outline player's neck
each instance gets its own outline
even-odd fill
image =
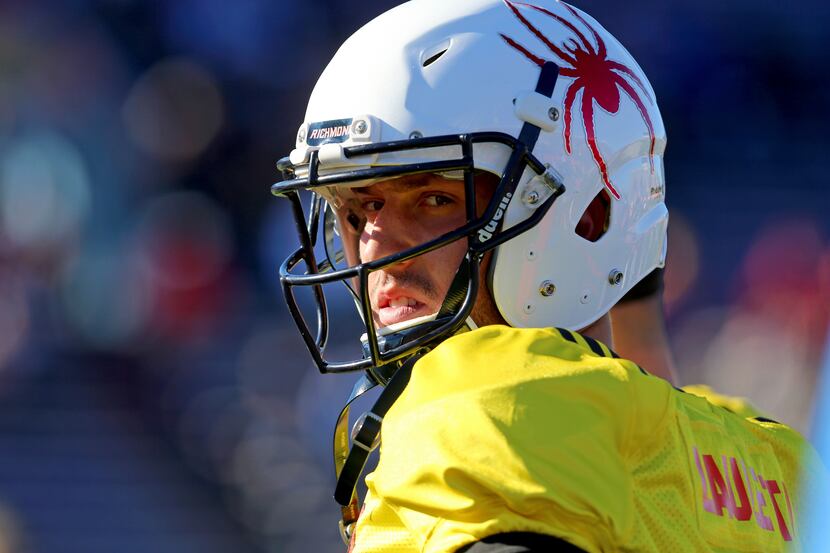
[[[583,335],[590,337],[607,345],[608,347],[613,349],[613,343],[611,321],[609,314],[605,313],[599,320],[586,327],[579,331]]]

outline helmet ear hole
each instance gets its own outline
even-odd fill
[[[597,242],[608,230],[610,223],[611,200],[607,191],[604,187],[594,198],[583,213],[575,229],[575,233],[579,236],[591,242]]]

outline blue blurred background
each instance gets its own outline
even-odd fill
[[[0,551],[4,553],[291,552],[341,551],[328,442],[334,417],[349,386],[348,379],[317,376],[283,307],[275,267],[296,243],[286,206],[269,196],[277,159],[289,152],[313,83],[339,44],[360,25],[398,2],[326,0],[147,0],[1,0],[0,5]],[[830,196],[827,174],[830,4],[818,0],[636,1],[585,0],[576,4],[593,15],[628,47],[652,81],[670,135],[666,166],[672,219],[667,289],[670,329],[683,384],[704,382],[723,392],[747,396],[771,415],[809,433],[830,305]]]

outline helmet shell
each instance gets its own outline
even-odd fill
[[[371,128],[363,140],[385,142],[413,137],[495,131],[517,136],[525,121],[519,117],[514,100],[532,91],[539,76],[539,61],[554,61],[561,69],[551,102],[556,125],[541,133],[532,153],[559,173],[567,189],[537,226],[496,248],[488,282],[498,309],[509,324],[518,327],[558,326],[577,330],[602,317],[628,290],[649,272],[664,264],[667,220],[663,164],[666,136],[654,93],[640,67],[623,46],[591,17],[565,3],[538,0],[535,5],[499,0],[473,0],[452,3],[445,0],[413,0],[386,12],[359,30],[343,44],[322,74],[310,98],[304,124],[337,120],[367,120]],[[604,189],[611,195],[610,218],[604,234],[594,242],[577,235],[576,227],[590,203]],[[501,175],[511,150],[503,145],[479,144],[474,149],[475,167]],[[535,206],[520,200],[532,183],[533,171],[527,170],[504,216],[504,229],[528,218]],[[368,162],[373,165],[401,163],[457,155],[442,147],[419,151],[383,155]],[[301,131],[292,159],[306,159],[309,147]],[[327,155],[330,166],[343,161],[342,157]]]

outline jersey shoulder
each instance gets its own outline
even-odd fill
[[[616,358],[605,346],[578,335],[554,329],[517,329],[496,326],[483,328],[452,338],[419,360],[414,367],[409,384],[383,420],[379,468],[366,480],[371,494],[379,503],[372,510],[374,521],[390,510],[413,535],[423,537],[425,550],[454,550],[465,543],[497,533],[519,530],[557,536],[589,552],[613,548],[619,541],[614,532],[633,527],[635,515],[630,460],[643,443],[635,434],[642,425],[642,435],[653,439],[655,418],[646,425],[634,424],[642,412],[641,379],[661,380],[642,373],[636,365]],[[372,524],[367,519],[361,527],[366,537]],[[649,397],[650,405],[660,405],[658,397]],[[664,405],[669,392],[663,391]]]
[[[429,404],[455,401],[460,395],[483,406],[495,401],[500,406],[521,405],[523,409],[532,409],[542,416],[554,416],[556,411],[575,421],[582,420],[574,415],[586,408],[606,417],[607,424],[620,433],[620,439],[638,441],[640,436],[622,436],[638,430],[632,419],[648,421],[648,427],[641,430],[653,436],[655,422],[664,419],[672,401],[673,387],[663,379],[650,375],[633,362],[621,358],[603,343],[575,332],[556,328],[536,328],[526,329],[492,325],[453,337],[419,360],[414,368],[411,380],[404,394],[394,407],[401,410],[417,409]]]
[[[500,325],[491,325],[451,337],[417,362],[413,377],[428,373],[432,382],[438,380],[454,389],[467,390],[494,386],[508,387],[521,383],[549,379],[590,378],[605,379],[624,385],[630,381],[633,373],[644,373],[638,366],[621,358],[601,342],[575,332],[554,328],[516,328]],[[447,389],[441,389],[440,394],[446,394]]]
[[[744,397],[726,395],[717,392],[709,386],[705,385],[686,385],[681,388],[684,392],[704,398],[713,405],[723,408],[732,413],[743,418],[759,418],[772,419],[767,415],[750,402],[750,400]]]

